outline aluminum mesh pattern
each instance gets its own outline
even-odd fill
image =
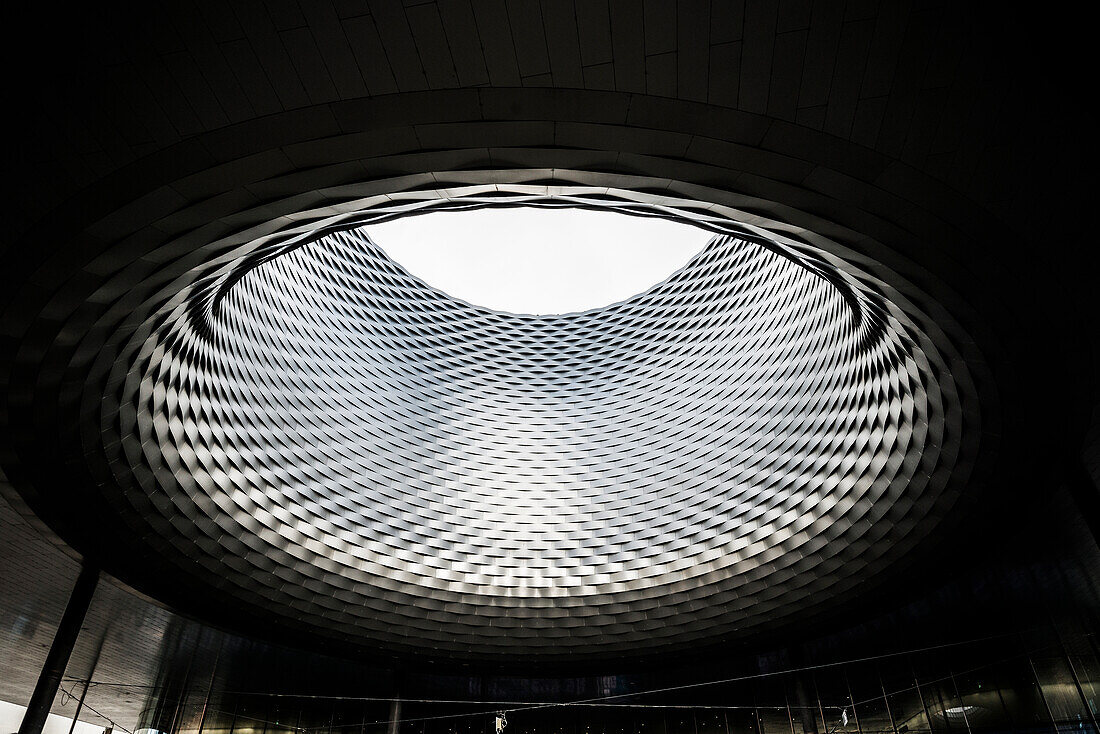
[[[198,573],[277,614],[338,635],[387,647],[479,656],[558,656],[673,648],[760,624],[858,584],[933,511],[942,487],[941,442],[949,412],[942,406],[942,357],[908,334],[897,309],[821,275],[820,268],[741,237],[720,234],[668,280],[623,302],[582,313],[550,316],[508,315],[458,301],[411,276],[356,228],[281,250],[193,291],[185,318],[170,318],[149,334],[124,383],[117,420],[127,461],[114,465],[120,484],[137,485],[177,533],[167,541]]]

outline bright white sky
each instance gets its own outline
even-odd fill
[[[9,732],[17,732],[26,709],[24,706],[0,700],[0,732],[5,734]],[[68,734],[73,719],[50,713],[42,734]],[[103,727],[84,722],[77,721],[74,734],[99,734],[103,733]],[[76,703],[72,702],[69,707],[70,711],[75,711]]]
[[[698,253],[713,235],[699,228],[652,217],[629,216],[605,210],[526,208],[490,208],[460,212],[438,212],[406,217],[365,228],[371,239],[411,273],[449,295],[491,309],[522,314],[554,314],[578,312],[624,300],[666,279]]]

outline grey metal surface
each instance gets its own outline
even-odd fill
[[[152,314],[115,358],[101,410],[103,438],[121,511],[140,513],[150,545],[215,586],[311,628],[399,650],[435,650],[452,654],[562,657],[672,648],[767,623],[839,595],[875,574],[933,527],[955,498],[946,481],[963,482],[968,465],[956,466],[962,433],[958,382],[969,384],[948,343],[933,344],[921,331],[919,310],[892,303],[814,249],[710,214],[696,222],[719,233],[701,253],[668,280],[622,303],[574,315],[524,316],[493,312],[455,300],[412,277],[353,226],[415,209],[383,207],[289,241],[264,244],[198,280],[173,307]],[[598,199],[526,196],[510,203],[600,206]],[[694,219],[684,212],[621,202],[633,214]],[[435,205],[485,206],[487,199],[445,198]]]
[[[185,623],[175,615],[117,586],[115,580],[105,576],[96,590],[51,711],[55,714],[71,718],[75,713],[85,680],[93,679],[80,714],[80,721],[132,731],[166,653],[164,641],[170,630]],[[0,700],[26,706],[80,569],[78,564],[57,548],[0,496]]]

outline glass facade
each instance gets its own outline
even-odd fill
[[[757,658],[757,672],[730,676],[722,682],[702,682],[656,691],[649,680],[630,676],[601,679],[584,694],[571,696],[558,685],[541,690],[537,680],[490,678],[468,680],[481,702],[431,697],[405,701],[392,692],[392,681],[359,681],[349,684],[361,693],[320,695],[271,692],[271,670],[253,669],[228,670],[206,664],[177,665],[151,690],[140,728],[171,734],[354,734],[404,732],[411,734],[470,734],[493,731],[497,712],[506,712],[507,734],[802,734],[1011,731],[1060,732],[1096,732],[1100,660],[1094,636],[1085,632],[1050,626],[1039,630],[882,656],[863,657],[837,663],[797,664],[787,654]],[[331,690],[341,671],[319,671],[313,680]],[[290,677],[304,683],[312,678],[294,671]]]

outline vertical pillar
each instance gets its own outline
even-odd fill
[[[219,661],[221,652],[224,645],[224,639],[220,639],[220,643],[211,672],[210,680],[207,689],[202,707],[198,725],[198,734],[202,734],[205,726],[206,717],[212,694]]]
[[[401,707],[401,701],[396,699],[391,701],[389,723],[387,727],[387,734],[398,734],[400,729]]]
[[[898,727],[892,711],[885,686],[881,676],[881,670],[877,664],[876,667],[875,672],[880,684],[880,689],[882,692],[885,705],[890,722],[892,732],[897,733]]]
[[[79,720],[79,715],[81,714],[88,690],[90,686],[90,679],[86,679],[83,684],[82,691],[74,713],[72,719],[68,734],[74,734],[75,730],[75,727]]]
[[[930,729],[934,728],[931,712],[926,703],[924,695],[921,689],[921,685],[916,672],[915,667],[910,660],[910,669],[913,675],[913,685],[918,695],[925,718],[927,724]]]
[[[79,716],[83,708],[84,704],[91,682],[94,677],[98,664],[110,627],[109,622],[101,635],[92,661],[87,673],[87,677],[84,681],[80,698],[69,729],[68,734],[74,734],[76,726],[79,720]]]
[[[949,674],[952,685],[955,692],[956,698],[959,702],[962,715],[968,734],[972,734],[972,730],[969,723],[969,718],[966,713],[967,705],[964,700],[953,673],[949,669]]]
[[[1094,731],[1100,732],[1100,725],[1087,696],[1083,688],[1082,684],[1064,641],[1059,632],[1059,638],[1062,645],[1063,652],[1082,705],[1088,716]]]
[[[818,730],[817,724],[814,718],[813,708],[810,701],[804,679],[805,677],[805,672],[799,672],[794,674],[794,686],[796,702],[800,715],[800,721],[802,729],[806,734],[817,734]],[[799,661],[801,664],[801,655]]]
[[[99,576],[99,570],[85,563],[82,567],[57,630],[19,729],[19,734],[41,734],[59,687],[96,587]]]
[[[1037,670],[1031,657],[1029,655],[1028,660],[1033,676],[1034,681],[1040,698],[1047,713],[1050,721],[1052,732],[1057,734],[1058,730],[1058,726],[1055,717],[1047,699],[1046,694],[1043,689],[1042,682],[1038,675]]]
[[[848,701],[852,709],[852,713],[857,729],[858,734],[863,734],[863,733],[858,714],[856,710],[854,698],[851,690],[850,683],[846,668],[843,675],[848,693]]]

